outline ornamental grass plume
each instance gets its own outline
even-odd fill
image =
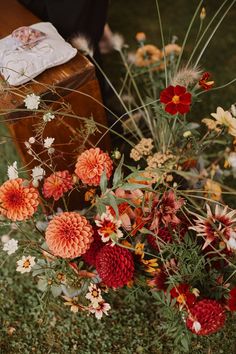
[[[52,174],[44,180],[44,183],[42,191],[45,198],[49,198],[52,197],[56,201],[61,198],[63,194],[67,192],[73,188],[73,179],[69,172],[70,171],[65,170],[63,171],[58,171]]]
[[[20,178],[8,180],[0,187],[0,214],[4,216],[13,221],[20,221],[28,219],[34,214],[38,206],[39,202],[39,194],[36,188],[30,185],[28,181]]]
[[[80,178],[83,183],[92,186],[99,186],[101,177],[105,170],[107,178],[108,180],[111,176],[113,168],[113,164],[111,159],[108,154],[104,152],[99,148],[92,148],[85,151],[78,157],[75,170],[76,175]]]
[[[173,77],[171,81],[171,85],[175,86],[179,85],[181,86],[188,87],[188,86],[198,82],[200,79],[202,75],[202,70],[198,69],[200,68],[186,67],[184,67],[178,71]]]
[[[109,287],[117,288],[125,286],[130,281],[133,279],[134,271],[134,262],[132,254],[129,250],[116,245],[114,246],[105,245],[99,252],[96,259],[96,269],[100,278],[101,278],[103,283]]]
[[[63,258],[75,258],[80,256],[86,252],[89,248],[93,240],[93,229],[88,220],[83,216],[78,213],[74,212],[64,212],[59,215],[55,216],[49,223],[45,234],[46,242],[51,252],[56,256]]]

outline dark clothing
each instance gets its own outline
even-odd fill
[[[109,0],[18,0],[41,19],[44,21],[49,21],[56,27],[58,31],[66,40],[75,34],[80,33],[86,36],[90,40],[92,45],[96,48],[103,33],[103,31],[106,20],[108,4]]]

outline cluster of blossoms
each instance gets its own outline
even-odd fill
[[[110,155],[98,147],[92,147],[80,153],[74,165],[58,170],[53,163],[53,156],[57,151],[56,137],[29,137],[25,145],[35,164],[30,173],[29,180],[21,178],[15,161],[8,169],[8,180],[0,186],[0,215],[3,222],[15,224],[2,241],[2,250],[9,256],[20,253],[22,249],[30,249],[32,253],[17,260],[17,272],[30,273],[38,280],[38,288],[42,291],[51,290],[53,296],[60,296],[75,314],[81,311],[100,319],[111,310],[109,298],[111,292],[124,288],[128,292],[139,288],[162,299],[157,305],[165,305],[174,307],[181,315],[181,325],[196,335],[209,335],[218,331],[222,328],[229,313],[236,311],[236,210],[229,207],[222,196],[225,178],[236,173],[236,110],[234,105],[227,111],[220,107],[208,118],[203,119],[205,133],[203,139],[198,128],[201,124],[186,121],[197,94],[211,89],[214,84],[208,72],[203,73],[188,67],[177,71],[167,86],[160,85],[160,99],[146,105],[138,117],[126,123],[127,132],[140,125],[139,143],[129,152],[135,166],[128,166],[118,150]],[[135,55],[135,69],[151,67],[151,77],[174,61],[183,50],[173,41],[161,50],[154,46],[146,43],[145,33],[137,33],[139,47]],[[30,93],[24,100],[27,110],[37,110],[43,103],[39,96]],[[217,142],[223,143],[226,136],[230,146],[215,154],[206,149]],[[42,117],[43,125],[54,123],[55,116],[48,108]],[[46,165],[36,153],[38,143],[50,162]],[[18,237],[23,228],[25,235],[30,227],[27,239]],[[123,44],[118,38],[116,50],[121,51]],[[75,197],[78,204],[71,206],[71,201]],[[79,210],[79,200],[84,208]],[[140,138],[149,129],[146,137]],[[135,99],[128,102],[135,105]],[[24,228],[19,226],[24,221]],[[32,225],[36,226],[32,233]]]

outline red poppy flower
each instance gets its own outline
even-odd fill
[[[171,85],[162,91],[160,95],[160,101],[166,105],[164,110],[172,115],[178,114],[176,113],[184,114],[190,111],[191,99],[192,95],[188,92],[186,92],[186,88],[180,85],[174,86]]]
[[[208,81],[208,79],[209,79],[211,75],[207,72],[204,72],[202,76],[200,80],[199,79],[199,84],[204,90],[208,90],[212,88],[214,84],[214,81]]]
[[[232,311],[236,311],[236,288],[235,286],[232,290],[231,288],[230,294],[229,292],[230,296],[228,300],[228,306],[231,312]]]

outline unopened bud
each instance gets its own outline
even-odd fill
[[[200,20],[203,21],[205,19],[206,15],[206,9],[203,7],[200,14]]]

